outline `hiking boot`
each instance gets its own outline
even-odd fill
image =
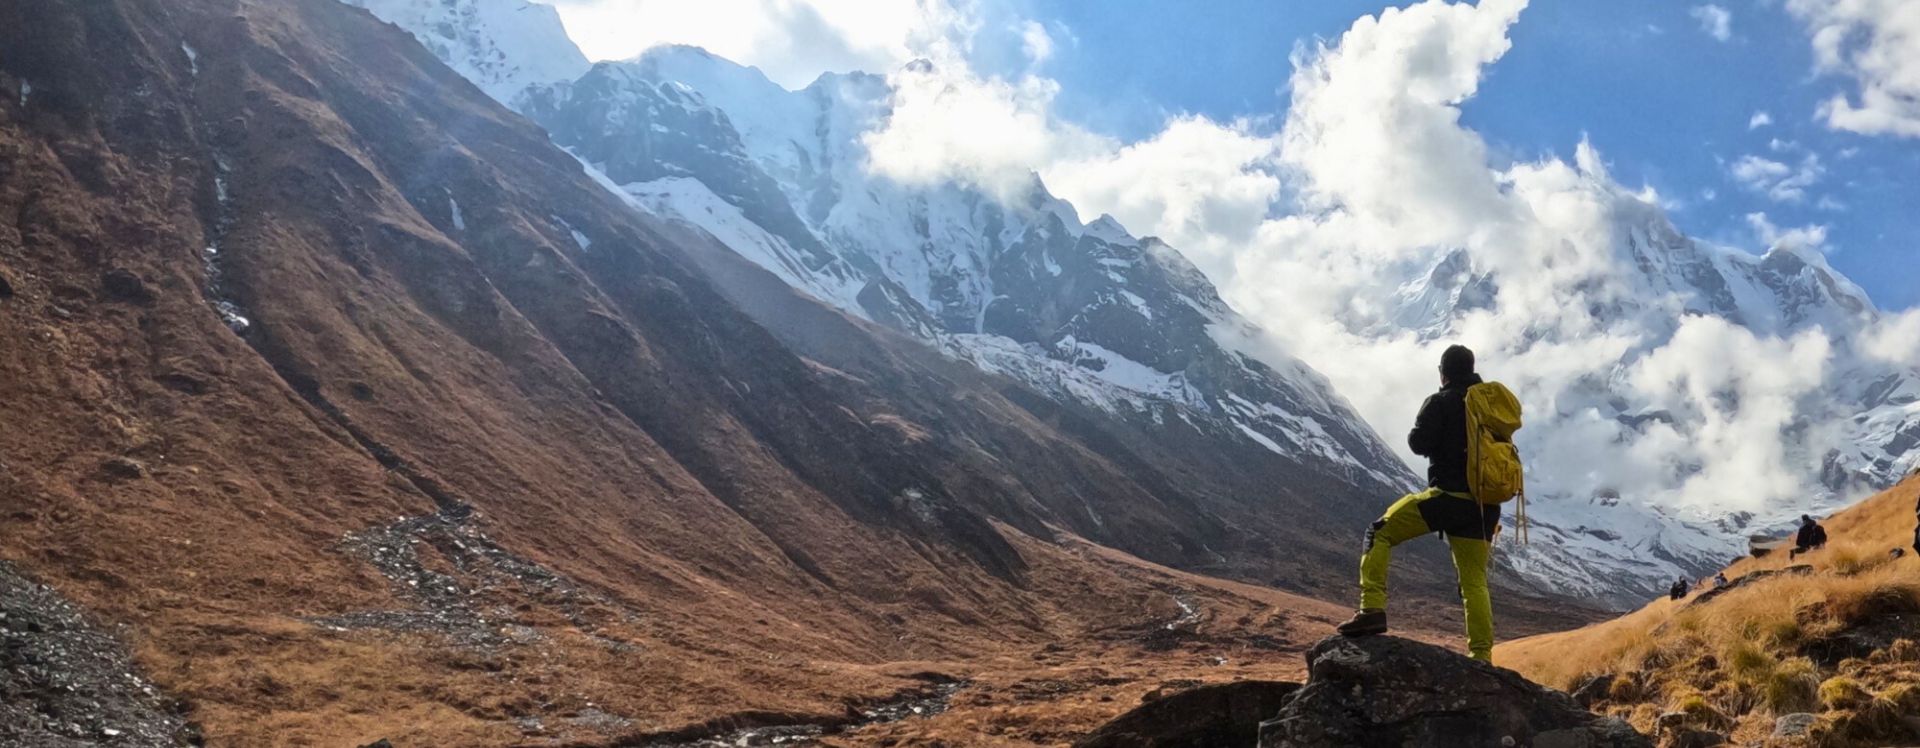
[[[1339,625],[1336,630],[1338,634],[1348,637],[1360,637],[1384,634],[1388,629],[1386,611],[1379,609],[1362,609],[1346,622]]]

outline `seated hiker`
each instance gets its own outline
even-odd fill
[[[1795,535],[1794,547],[1789,553],[1789,559],[1793,558],[1802,553],[1823,547],[1827,540],[1826,531],[1815,520],[1808,515],[1802,515],[1801,524]]]
[[[1724,572],[1719,572],[1713,578],[1713,584],[1716,589],[1723,588],[1729,585],[1729,581]]]
[[[1519,403],[1503,385],[1484,382],[1475,371],[1473,352],[1459,344],[1444,350],[1440,363],[1441,390],[1425,399],[1408,439],[1413,452],[1430,460],[1427,490],[1401,497],[1367,530],[1361,568],[1361,609],[1337,631],[1347,637],[1379,634],[1387,631],[1386,587],[1393,546],[1435,532],[1443,533],[1450,548],[1464,607],[1470,655],[1491,662],[1494,632],[1487,576],[1492,540],[1500,525],[1501,503],[1520,493],[1520,463],[1510,437],[1519,426]],[[1481,496],[1470,485],[1470,462],[1478,458],[1471,471]]]
[[[1678,578],[1670,588],[1669,593],[1670,600],[1679,600],[1686,597],[1690,589],[1690,585],[1685,578]]]

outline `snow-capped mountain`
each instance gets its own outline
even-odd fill
[[[576,78],[555,83],[555,74],[575,68],[579,54],[551,17],[524,13],[519,2],[356,0],[385,20],[410,30],[455,69],[471,76],[498,99],[547,127],[554,138],[645,210],[697,226],[798,289],[856,316],[918,336],[943,351],[1051,394],[1153,424],[1179,419],[1192,428],[1315,464],[1328,473],[1382,494],[1414,485],[1415,476],[1316,371],[1264,344],[1262,332],[1224,304],[1210,282],[1176,251],[1157,240],[1134,237],[1108,216],[1086,222],[1035,179],[1024,198],[1011,205],[964,186],[910,188],[869,173],[861,136],[886,118],[891,92],[885,79],[871,74],[826,75],[802,91],[787,91],[754,70],[689,47],[657,48],[634,60],[596,64]]]
[[[1209,281],[1175,250],[1156,240],[1135,238],[1109,216],[1083,223],[1071,205],[1050,195],[1036,178],[1023,199],[1008,205],[978,190],[954,185],[909,188],[868,172],[862,136],[885,118],[891,91],[883,78],[864,74],[824,76],[806,89],[788,92],[755,71],[690,47],[665,47],[626,62],[601,63],[573,83],[535,87],[521,97],[522,112],[548,128],[554,140],[602,173],[645,209],[698,226],[793,285],[844,311],[916,335],[956,357],[1024,382],[1048,393],[1154,422],[1177,418],[1286,456],[1307,455],[1349,478],[1386,489],[1411,482],[1409,471],[1318,375],[1295,359],[1256,351],[1261,333],[1222,301]]]

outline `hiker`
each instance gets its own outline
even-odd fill
[[[1516,533],[1525,530],[1520,461],[1510,439],[1519,426],[1520,404],[1502,384],[1485,382],[1475,371],[1474,353],[1464,346],[1454,345],[1445,350],[1438,365],[1442,388],[1422,404],[1408,439],[1413,452],[1429,459],[1428,489],[1401,497],[1367,530],[1361,567],[1361,608],[1336,630],[1349,638],[1387,632],[1386,587],[1393,546],[1435,532],[1443,533],[1450,548],[1464,606],[1470,656],[1490,663],[1494,636],[1487,576],[1492,540],[1500,524],[1502,502],[1521,496]]]
[[[1691,586],[1686,578],[1678,578],[1670,588],[1669,593],[1670,600],[1679,600],[1686,597]]]
[[[1815,520],[1808,515],[1802,515],[1801,524],[1795,536],[1795,546],[1789,553],[1790,560],[1802,553],[1823,547],[1827,540],[1826,532]]]
[[[1730,583],[1724,572],[1719,572],[1713,578],[1713,584],[1715,589],[1719,589],[1727,587]]]

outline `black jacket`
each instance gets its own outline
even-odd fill
[[[1803,549],[1813,548],[1823,546],[1827,540],[1825,529],[1816,523],[1802,524],[1796,535],[1796,547]]]
[[[1466,472],[1467,452],[1465,397],[1466,389],[1483,381],[1477,374],[1470,374],[1457,381],[1450,382],[1423,403],[1408,439],[1411,451],[1430,460],[1428,472],[1429,486],[1452,492],[1469,493]]]

